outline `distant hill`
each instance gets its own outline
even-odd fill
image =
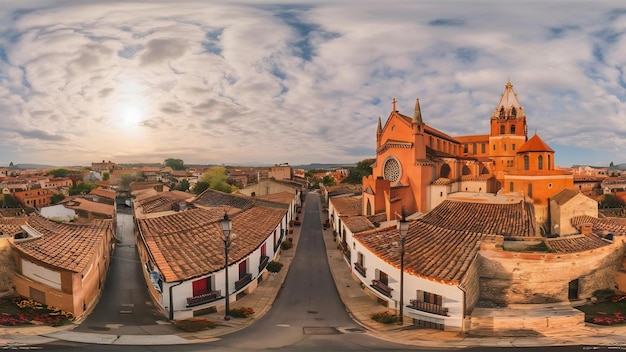
[[[57,168],[57,167],[49,165],[37,164],[15,164],[13,165],[8,167],[9,169],[14,170],[33,170],[50,169]]]
[[[313,164],[299,165],[291,165],[292,168],[297,169],[311,170],[312,169],[331,169],[344,168],[355,167],[357,163],[335,164],[311,163]]]

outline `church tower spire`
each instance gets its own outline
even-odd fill
[[[422,119],[421,110],[419,102],[419,98],[416,98],[415,106],[414,111],[412,122],[415,123],[419,123],[419,124],[423,123]]]

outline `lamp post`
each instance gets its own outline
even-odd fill
[[[403,324],[403,281],[404,265],[405,243],[406,236],[408,232],[409,227],[409,223],[403,214],[402,219],[398,221],[397,226],[400,235],[401,241],[400,264],[400,302],[399,317],[398,324],[401,325]]]
[[[229,311],[229,291],[228,268],[228,257],[229,249],[231,242],[232,222],[229,218],[227,213],[225,212],[223,219],[220,222],[222,227],[222,231],[224,235],[225,261],[225,313],[224,320],[230,320]]]

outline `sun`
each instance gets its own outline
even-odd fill
[[[129,105],[124,107],[123,108],[121,114],[121,122],[123,126],[130,127],[134,127],[139,125],[142,120],[143,116],[143,111],[139,106],[133,105]]]

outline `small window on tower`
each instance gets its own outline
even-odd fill
[[[506,126],[502,125],[500,127],[500,134],[505,134],[505,127]]]
[[[511,134],[515,134],[516,132],[516,127],[515,125],[511,125],[510,128],[510,132]]]
[[[511,112],[512,116],[516,116],[516,109],[513,107]]]
[[[502,106],[499,113],[499,117],[502,117],[500,118],[504,117],[504,109]]]

